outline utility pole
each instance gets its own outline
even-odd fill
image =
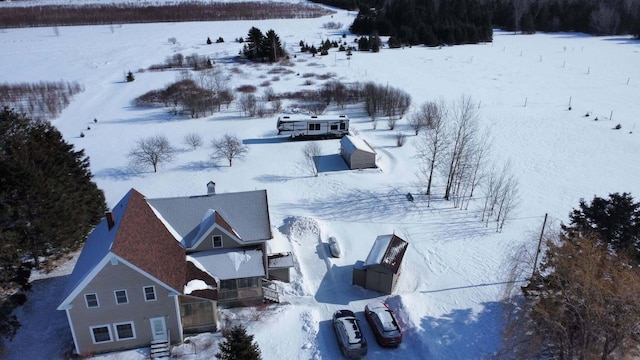
[[[539,238],[533,266],[532,279],[535,274],[537,269],[537,263],[540,251],[541,251],[541,244],[543,237],[546,224],[548,215],[549,214],[545,213],[543,224]]]

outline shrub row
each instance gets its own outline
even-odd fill
[[[24,7],[4,7],[0,13],[0,27],[9,28],[52,26],[88,25],[165,22],[198,21],[242,20],[255,20],[273,18],[312,18],[334,13],[329,10],[314,4],[295,3],[227,2],[181,2],[174,4],[146,6],[136,6],[130,3],[124,4],[91,4],[75,6],[55,5]]]

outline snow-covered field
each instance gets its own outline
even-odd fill
[[[525,242],[534,248],[546,213],[556,227],[580,200],[622,191],[640,195],[640,127],[640,42],[624,37],[592,37],[579,34],[541,34],[526,36],[494,31],[494,43],[440,48],[415,47],[370,53],[355,52],[349,61],[343,51],[320,57],[299,53],[299,40],[318,46],[323,39],[340,40],[356,13],[341,11],[320,19],[210,22],[18,29],[0,30],[0,82],[76,81],[86,87],[54,123],[70,143],[87,151],[96,183],[104,190],[110,207],[132,187],[149,197],[205,194],[207,181],[216,181],[218,193],[267,188],[273,229],[272,251],[293,251],[297,260],[290,284],[283,284],[283,304],[273,308],[224,311],[224,319],[244,322],[259,345],[264,359],[334,359],[340,356],[329,318],[335,309],[350,308],[364,321],[363,307],[371,298],[385,299],[397,314],[404,331],[404,341],[397,350],[379,348],[368,325],[364,326],[371,359],[481,359],[499,349],[502,320],[501,297],[507,277],[505,265],[513,248]],[[441,199],[443,184],[440,176],[430,208],[422,195],[408,203],[405,193],[419,194],[423,188],[414,145],[416,140],[404,119],[393,132],[382,118],[375,127],[359,105],[342,110],[330,106],[327,113],[346,113],[352,119],[351,126],[377,150],[379,169],[353,171],[325,166],[315,178],[304,163],[303,142],[274,141],[276,117],[246,118],[233,106],[206,118],[192,119],[171,116],[165,109],[143,109],[132,106],[132,99],[150,90],[162,88],[177,78],[179,71],[137,72],[176,53],[210,56],[231,77],[232,87],[270,82],[275,92],[292,91],[321,85],[320,75],[328,74],[345,83],[371,81],[402,89],[411,94],[414,106],[442,98],[449,102],[468,94],[479,106],[480,124],[492,134],[492,155],[499,164],[510,160],[519,183],[520,204],[501,234],[479,222],[482,194],[464,211]],[[64,313],[55,311],[66,276],[74,265],[72,260],[52,274],[37,277],[28,303],[16,312],[23,326],[8,347],[7,359],[57,359],[73,345]],[[395,232],[410,243],[395,293],[386,296],[351,285],[351,265],[365,259],[376,236]],[[242,46],[232,40],[245,35],[253,25],[264,32],[273,28],[293,56],[293,74],[274,77],[269,64],[237,65],[232,60]],[[158,172],[130,172],[126,155],[137,139],[158,134],[166,135],[179,150],[175,161],[161,167]],[[245,161],[235,161],[233,167],[209,161],[210,141],[227,133],[239,136],[250,149]],[[190,345],[174,349],[175,355],[185,359],[208,359],[216,353],[219,334],[203,334],[193,339],[197,351]],[[181,140],[187,132],[200,132],[207,146],[191,151]],[[339,140],[318,141],[327,162],[339,154]],[[105,359],[142,359],[148,354],[145,349],[101,356]],[[327,237],[338,237],[344,256],[338,259],[328,256]],[[406,132],[409,141],[402,148],[395,145],[396,131]],[[344,24],[342,30],[325,30],[322,25],[330,21]],[[226,43],[205,45],[206,38],[224,37]],[[124,83],[126,71],[134,71],[136,81]],[[311,78],[315,85],[304,85]]]

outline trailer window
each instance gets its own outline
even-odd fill
[[[338,130],[338,125],[336,124],[332,124],[331,127],[332,132],[334,130]]]
[[[346,124],[345,122],[341,122],[340,124],[340,128],[341,130],[345,130],[346,128]]]
[[[320,130],[320,124],[318,123],[309,123],[308,128],[308,130],[312,131],[315,130]]]

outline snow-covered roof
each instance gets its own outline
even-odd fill
[[[364,263],[365,266],[380,265],[388,268],[394,272],[398,271],[408,244],[408,243],[394,234],[387,235],[381,235],[377,237]]]
[[[129,191],[116,205],[112,210],[114,221],[113,227],[110,230],[106,218],[105,218],[95,227],[89,235],[84,245],[83,250],[79,256],[74,268],[67,281],[67,286],[63,295],[61,301],[65,301],[73,291],[82,282],[86,280],[89,275],[107,255],[110,251],[117,234],[124,213],[132,191]]]
[[[225,193],[197,196],[148,199],[146,200],[162,218],[171,229],[179,236],[179,240],[187,248],[193,244],[206,229],[200,226],[204,223],[211,225],[218,219],[214,214],[218,214],[230,227],[234,235],[244,242],[264,241],[271,238],[271,233],[266,190],[256,190],[243,192]]]
[[[360,137],[349,135],[345,135],[341,140],[341,145],[348,153],[352,153],[358,150],[364,151],[364,152],[376,154],[375,150],[363,139]]]
[[[257,249],[251,250],[223,249],[221,250],[213,250],[195,253],[187,256],[187,260],[193,263],[198,268],[206,272],[215,278],[221,280],[244,278],[261,276],[265,276],[263,261],[263,252]]]
[[[294,266],[293,256],[291,253],[287,252],[288,253],[270,254],[268,256],[268,268],[290,268]]]
[[[215,290],[214,286],[208,285],[205,281],[198,279],[193,279],[195,280],[191,280],[185,285],[184,290],[184,294],[190,294],[194,291],[201,290]]]

